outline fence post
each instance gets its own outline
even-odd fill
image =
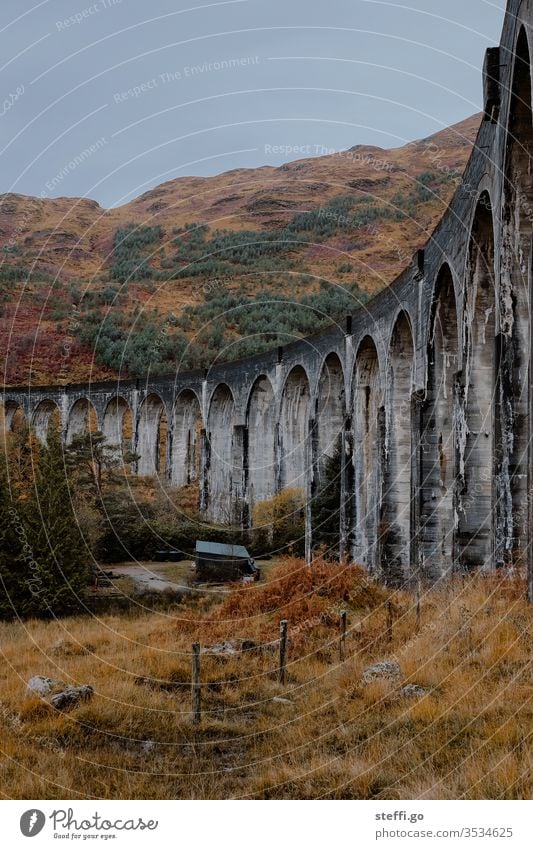
[[[416,632],[419,633],[421,626],[421,596],[420,579],[417,584],[416,597]]]
[[[339,652],[340,662],[343,662],[345,659],[346,637],[347,623],[347,613],[345,610],[341,612],[340,621],[340,629]]]
[[[393,611],[392,602],[389,600],[387,603],[387,638],[388,642],[391,642],[393,638]]]
[[[278,679],[280,684],[284,685],[286,678],[287,645],[287,632],[288,624],[287,620],[282,620],[280,623],[280,644],[279,667]]]
[[[200,644],[195,642],[192,646],[192,708],[193,722],[196,724],[200,723],[201,719],[201,690],[200,675],[201,671],[200,650]]]

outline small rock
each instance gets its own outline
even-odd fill
[[[413,684],[409,684],[401,688],[400,693],[400,697],[411,698],[421,698],[427,695],[429,691],[421,686]]]
[[[27,693],[42,696],[47,696],[55,687],[60,686],[61,682],[59,682],[50,678],[42,676],[34,676],[27,682]]]
[[[293,705],[294,703],[293,701],[285,698],[279,697],[274,697],[272,700],[273,702],[282,704]]]
[[[223,641],[223,642],[202,648],[202,653],[212,654],[219,655],[234,655],[237,653],[237,649],[236,644],[230,641]]]
[[[54,695],[50,698],[50,702],[55,709],[62,710],[67,710],[75,706],[82,701],[87,701],[91,699],[93,694],[93,688],[89,685],[83,685],[79,687],[69,686],[62,691]]]
[[[141,745],[143,752],[148,753],[154,750],[156,744],[153,740],[149,739],[150,740],[143,741]]]
[[[385,679],[393,680],[399,678],[401,674],[401,669],[399,663],[396,661],[382,661],[371,666],[364,670],[363,675],[363,681],[366,683],[370,683],[376,680]]]

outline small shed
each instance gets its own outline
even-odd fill
[[[244,546],[223,544],[214,542],[197,541],[195,553],[196,573],[196,581],[213,581],[218,582],[239,580],[245,576],[249,576],[256,580],[259,576],[259,571],[253,560]]]

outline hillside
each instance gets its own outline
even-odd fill
[[[3,777],[7,795],[14,799],[98,798],[129,799],[530,799],[532,794],[530,729],[532,719],[530,650],[532,630],[522,582],[500,575],[473,577],[423,592],[418,629],[414,597],[402,591],[391,596],[356,569],[315,561],[312,570],[294,559],[273,568],[266,584],[235,588],[218,601],[213,593],[164,609],[127,614],[109,613],[46,622],[0,623],[4,662],[0,675],[2,698]],[[94,696],[67,712],[26,691],[26,682],[36,675],[94,688]],[[201,641],[202,722],[193,725],[191,713],[191,644]],[[289,620],[289,659],[285,686],[277,681],[279,619]],[[338,633],[340,610],[349,612],[345,661],[339,662]],[[392,635],[387,630],[387,602],[391,600],[394,613]]]
[[[479,114],[429,138],[389,150],[360,145],[340,154],[295,161],[278,168],[239,169],[212,177],[183,177],[165,183],[120,208],[105,210],[92,200],[32,198],[11,194],[0,197],[0,238],[3,248],[0,272],[0,347],[6,383],[73,381],[121,374],[135,376],[209,364],[215,355],[233,359],[314,331],[352,309],[393,280],[409,262],[415,249],[425,242],[445,210],[472,149],[480,119]],[[295,305],[287,311],[286,299]]]

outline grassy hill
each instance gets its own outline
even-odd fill
[[[420,630],[417,629],[414,597],[401,591],[391,595],[357,569],[316,562],[310,570],[300,560],[289,560],[271,569],[266,584],[234,588],[218,599],[213,593],[165,611],[65,619],[60,621],[0,624],[4,661],[0,675],[3,784],[10,798],[184,798],[527,799],[533,790],[530,732],[533,716],[530,646],[533,632],[522,583],[502,576],[474,577],[422,593]],[[93,699],[63,713],[25,692],[25,681],[36,674],[95,687]],[[200,726],[192,724],[190,687],[191,643],[202,643],[202,697],[204,713]],[[289,659],[287,683],[282,687],[276,679],[278,622],[289,619]],[[348,610],[349,626],[345,662],[338,659],[338,622],[341,609]],[[399,664],[397,678],[371,677],[365,670],[382,660]],[[387,602],[393,602],[394,631],[388,640]]]
[[[392,281],[409,262],[415,249],[424,243],[446,208],[472,149],[481,116],[475,116],[432,137],[389,150],[360,145],[342,153],[289,163],[279,168],[238,169],[213,177],[184,177],[165,183],[120,208],[105,210],[92,200],[33,198],[11,194],[0,197],[0,354],[7,383],[73,381],[121,374],[135,376],[209,364],[215,355],[230,359],[259,351],[311,332],[343,315]]]

